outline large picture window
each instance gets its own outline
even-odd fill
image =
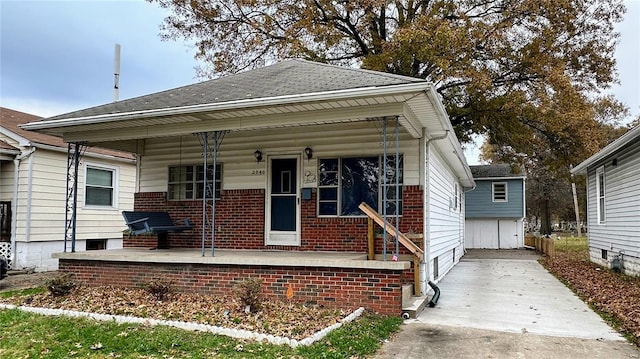
[[[85,205],[87,206],[116,207],[116,181],[117,173],[116,169],[91,165],[87,165],[85,175]]]
[[[185,165],[181,166],[169,166],[168,197],[169,200],[191,200],[202,199],[204,194],[204,165]],[[221,198],[222,178],[222,165],[217,163],[216,168],[215,199]],[[207,165],[207,182],[210,182],[213,177],[213,165]],[[207,198],[211,198],[211,188],[207,193]]]
[[[596,183],[597,205],[597,209],[598,223],[604,223],[606,219],[605,206],[605,176],[604,167],[601,167],[596,170]]]
[[[395,156],[387,156],[386,187],[387,198],[383,199],[384,183],[382,175],[382,157],[364,157],[319,159],[318,213],[321,216],[360,216],[364,214],[357,208],[363,201],[379,212],[384,204],[389,215],[401,214],[402,202],[403,156],[399,155],[399,161],[398,182],[400,186],[398,196],[398,210],[395,201],[396,196],[395,189],[396,176],[395,165]]]

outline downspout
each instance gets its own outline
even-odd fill
[[[431,241],[430,234],[430,143],[433,141],[439,140],[447,138],[449,132],[447,129],[444,134],[440,136],[428,138],[425,142],[425,158],[424,162],[425,168],[425,173],[423,197],[424,197],[423,204],[424,221],[423,226],[423,244],[424,252],[423,261],[421,264],[421,287],[423,291],[422,295],[427,295],[429,288],[428,284],[430,281],[430,270],[429,266],[431,261],[430,243]],[[426,134],[423,134],[423,138],[426,138]]]
[[[12,214],[13,212],[11,227],[11,258],[12,268],[15,269],[16,263],[17,222],[17,207],[19,183],[19,169],[20,163],[22,159],[29,156],[34,153],[36,149],[35,147],[31,147],[31,149],[27,152],[22,153],[14,158],[14,176],[12,206]]]

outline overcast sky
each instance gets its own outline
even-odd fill
[[[159,26],[167,13],[156,5],[140,0],[88,1],[58,1],[0,0],[0,102],[1,106],[45,117],[110,102],[113,96],[114,44],[121,43],[120,99],[135,97],[196,82],[194,67],[198,64],[193,58],[195,50],[188,44],[171,41],[164,42],[159,39]],[[626,0],[628,10],[624,22],[617,27],[622,35],[616,55],[621,84],[611,89],[616,97],[627,105],[635,116],[640,112],[640,0]],[[477,162],[472,157],[469,162]]]

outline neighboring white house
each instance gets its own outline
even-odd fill
[[[493,164],[487,165],[470,166],[476,185],[475,189],[466,193],[466,198],[465,248],[479,248],[502,249],[519,248],[524,247],[524,219],[526,215],[525,194],[525,183],[526,177],[519,168],[514,168],[509,164]]]
[[[640,126],[637,126],[574,168],[571,173],[581,173],[587,175],[587,216],[590,257],[593,262],[612,268],[620,269],[629,274],[640,275]]]
[[[60,138],[21,129],[19,125],[41,119],[36,116],[5,108],[0,108],[0,207],[2,216],[0,222],[2,238],[0,242],[1,254],[8,258],[12,269],[33,268],[37,271],[57,270],[59,260],[51,258],[51,253],[64,251],[67,173],[67,146]],[[135,158],[130,153],[93,148],[88,148],[81,160],[78,175],[76,234],[77,241],[76,250],[111,248],[122,248],[122,232],[125,227],[120,211],[132,208],[136,176]]]
[[[195,224],[195,230],[169,234],[168,246],[199,248],[202,242],[203,151],[201,134],[207,133],[212,148],[216,135],[219,148],[216,168],[215,248],[271,250],[367,252],[367,218],[357,207],[363,201],[382,214],[385,205],[392,224],[398,207],[400,231],[417,235],[426,253],[420,267],[422,290],[428,290],[427,281],[438,280],[458,262],[464,250],[464,189],[474,187],[473,178],[445,110],[432,84],[422,79],[298,60],[288,60],[266,67],[196,84],[54,117],[24,128],[61,136],[68,142],[87,140],[102,147],[137,152],[140,156],[139,188],[135,200],[135,210],[161,210],[169,212],[173,218],[189,217]],[[396,245],[391,241],[386,249],[390,260]],[[385,251],[380,240],[376,245],[377,254]],[[385,147],[389,166],[383,171]],[[400,255],[410,253],[400,245]],[[400,180],[398,191],[394,181]],[[99,129],[112,128],[108,133]],[[396,152],[400,160],[396,165]]]

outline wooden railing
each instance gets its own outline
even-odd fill
[[[375,222],[381,227],[386,230],[387,234],[394,236],[397,234],[397,241],[414,254],[413,262],[414,272],[414,294],[419,296],[420,290],[420,269],[419,271],[420,262],[424,257],[424,251],[403,233],[396,229],[396,227],[388,222],[385,225],[384,220],[381,215],[365,203],[364,202],[359,205],[359,209],[363,211],[368,216],[368,260],[375,260],[375,238],[373,224]]]

